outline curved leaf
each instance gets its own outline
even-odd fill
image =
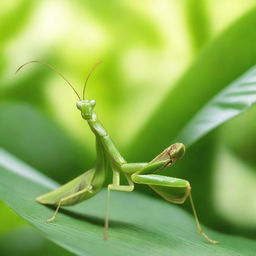
[[[24,103],[12,102],[7,102],[9,103],[0,104],[0,118],[1,122],[0,129],[0,147],[4,148],[29,164],[56,179],[62,182],[79,174],[81,170],[86,170],[90,164],[92,157],[91,151],[85,149],[62,129],[57,122],[49,118],[41,112]]]
[[[230,83],[240,76],[255,64],[256,58],[256,32],[255,27],[256,9],[253,9],[233,24],[227,29],[217,38],[206,46],[189,69],[169,92],[145,125],[138,133],[128,147],[129,158],[135,161],[141,161],[141,159],[148,159],[152,158],[170,144],[172,139],[176,137],[189,120],[213,97]],[[144,146],[153,141],[154,146],[148,147],[146,151]]]
[[[103,220],[104,212],[105,192],[100,193],[95,197],[82,204],[63,209],[54,223],[46,223],[44,220],[53,214],[53,209],[46,207],[35,202],[35,197],[47,191],[52,188],[52,182],[34,170],[22,164],[14,158],[4,151],[0,151],[1,158],[0,173],[0,196],[3,201],[23,218],[30,223],[42,233],[45,237],[72,252],[78,255],[142,255],[185,255],[187,254],[200,256],[201,255],[254,255],[256,248],[256,242],[247,239],[226,235],[208,230],[205,231],[215,239],[220,240],[221,244],[217,245],[213,245],[206,242],[196,233],[194,219],[184,211],[175,206],[164,201],[156,200],[137,193],[130,193],[116,192],[111,195],[112,200],[111,205],[111,225],[108,242],[103,240]],[[9,161],[11,157],[13,166],[6,164],[5,159]],[[23,172],[17,172],[19,164]],[[33,172],[33,180],[29,177]]]
[[[189,31],[190,36],[193,49],[196,51],[200,50],[201,48],[205,43],[209,39],[211,30],[210,27],[209,17],[206,6],[206,1],[204,0],[187,0],[185,8],[187,24]]]
[[[1,236],[0,235],[0,240],[1,256],[35,256],[33,255],[39,256],[51,255],[71,256],[75,254],[67,251],[42,237],[40,233],[32,227],[27,225],[23,226],[15,229]]]
[[[211,131],[218,126],[222,124],[232,118],[244,112],[249,109],[252,105],[256,103],[256,66],[252,68],[241,77],[228,86],[218,94],[203,107],[192,119],[184,128],[174,141],[181,141],[188,146],[189,146]]]

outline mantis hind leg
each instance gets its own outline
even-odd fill
[[[133,182],[141,184],[145,184],[150,186],[154,191],[166,200],[173,203],[180,204],[184,203],[188,197],[189,198],[196,224],[197,229],[200,234],[209,242],[217,245],[218,241],[213,240],[207,235],[203,232],[201,225],[198,218],[197,214],[192,197],[191,192],[191,188],[189,182],[181,179],[164,176],[151,174],[145,175],[139,175],[135,174],[131,176]]]
[[[190,203],[192,208],[193,214],[195,219],[198,232],[209,242],[213,244],[218,244],[219,242],[215,240],[212,240],[207,234],[203,232],[201,225],[198,218],[196,210],[194,204],[191,193],[190,191],[188,198],[189,196]]]
[[[57,207],[52,217],[48,219],[47,218],[47,222],[52,222],[57,216],[60,208],[62,204],[63,204],[67,201],[69,201],[77,198],[82,195],[88,191],[89,191],[87,187],[86,189],[84,189],[80,191],[68,196],[61,199],[59,201],[57,205]]]

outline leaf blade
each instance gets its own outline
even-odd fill
[[[47,186],[32,181],[24,175],[18,174],[1,165],[0,168],[0,193],[1,199],[19,214],[23,218],[39,230],[45,237],[72,252],[78,255],[113,255],[148,255],[149,250],[154,255],[183,255],[189,252],[195,255],[254,255],[256,248],[256,243],[247,239],[229,236],[207,230],[210,235],[215,238],[221,240],[222,244],[215,246],[207,243],[196,233],[193,219],[186,213],[177,207],[162,201],[152,199],[140,194],[134,193],[113,193],[112,196],[113,201],[111,211],[111,227],[108,241],[103,241],[103,216],[104,208],[102,204],[105,198],[105,193],[100,193],[94,198],[85,203],[61,211],[58,217],[54,223],[48,224],[44,220],[53,213],[53,210],[35,202],[34,198],[38,195],[49,190]],[[34,170],[34,176],[39,174]]]
[[[253,25],[256,15],[256,9],[254,8],[238,20],[227,29],[217,38],[210,43],[203,49],[198,57],[187,71],[176,84],[174,88],[170,90],[159,106],[127,147],[129,157],[135,161],[151,158],[171,143],[172,139],[176,137],[181,129],[186,125],[187,121],[193,117],[211,98],[255,64],[256,56],[256,48],[254,43],[256,39],[256,33]],[[153,140],[151,138],[159,138],[154,140],[154,146],[150,147],[145,151],[143,146]],[[243,48],[243,51],[238,50]]]
[[[256,103],[256,65],[248,71],[238,79],[232,83],[219,93],[202,108],[188,123],[182,130],[176,138],[175,141],[182,141],[186,146],[190,146],[202,137],[214,129],[230,119],[244,112]]]

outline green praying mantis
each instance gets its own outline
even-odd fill
[[[99,63],[93,66],[86,79],[83,89],[82,99],[70,82],[59,72],[53,67],[47,63],[38,60],[34,60],[24,64],[17,69],[16,73],[29,63],[39,63],[56,72],[63,78],[75,93],[79,99],[76,105],[81,114],[82,118],[87,121],[89,126],[96,138],[96,153],[97,157],[95,166],[81,175],[56,189],[40,196],[36,198],[36,201],[42,204],[56,206],[56,209],[52,217],[46,221],[51,223],[56,217],[61,206],[68,206],[76,204],[89,199],[98,193],[102,189],[106,176],[108,170],[111,169],[113,174],[112,183],[108,185],[105,219],[104,226],[104,239],[108,240],[109,218],[109,209],[110,191],[114,190],[126,192],[132,192],[134,189],[134,184],[146,184],[164,199],[169,202],[177,204],[182,204],[189,198],[198,231],[207,241],[213,244],[217,244],[218,242],[208,237],[203,231],[198,219],[191,193],[191,188],[190,184],[187,180],[155,174],[167,167],[172,165],[183,157],[185,153],[185,146],[181,143],[177,143],[173,144],[164,150],[152,160],[150,162],[132,163],[128,163],[122,156],[116,147],[111,138],[99,120],[94,110],[96,104],[95,100],[85,99],[85,91],[88,80],[94,70]],[[128,184],[120,184],[120,175],[124,175]]]

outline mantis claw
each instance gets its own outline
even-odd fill
[[[53,216],[45,221],[48,223],[52,222],[55,218],[55,216]]]
[[[210,238],[201,230],[199,233],[210,243],[213,244],[219,244],[219,241],[213,240]]]

